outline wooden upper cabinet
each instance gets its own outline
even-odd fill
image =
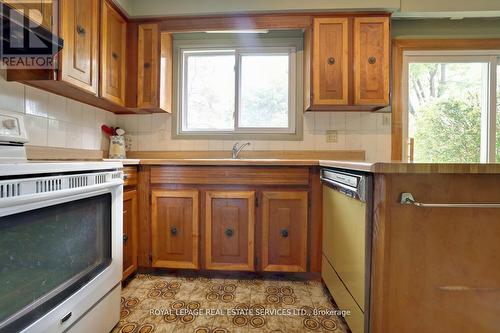
[[[364,105],[389,105],[389,64],[390,52],[389,17],[356,17],[354,20],[354,66],[355,104]]]
[[[305,75],[304,86],[304,111],[373,111],[389,105],[389,77],[390,45],[389,16],[366,16],[352,15],[343,17],[317,17],[313,19],[312,31],[307,29],[304,36],[304,57],[305,61],[304,70]]]
[[[207,269],[222,270],[235,270],[254,271],[254,239],[255,193],[252,191],[239,192],[235,191],[210,191],[206,193],[205,224],[205,265]]]
[[[123,107],[125,103],[125,93],[126,75],[125,71],[126,59],[126,33],[127,25],[125,19],[105,0],[102,5],[101,18],[101,75],[100,96]]]
[[[138,246],[137,242],[138,236],[138,229],[137,192],[136,190],[124,191],[123,208],[123,275],[122,279],[125,279],[137,270],[137,266]]]
[[[88,92],[97,95],[98,91],[98,60],[99,38],[98,23],[99,25],[99,0],[60,0],[60,34],[64,41],[61,58],[60,79]]]
[[[159,104],[159,98],[158,94],[159,82],[159,41],[158,24],[142,24],[138,26],[138,62],[137,99],[137,108],[156,108]]]
[[[152,237],[152,267],[178,268],[184,268],[195,269],[199,268],[199,239],[199,202],[197,190],[152,190],[152,208],[151,215]]]
[[[349,67],[348,52],[348,18],[314,18],[313,55],[313,104],[318,105],[344,105],[348,104],[348,71]]]
[[[263,198],[262,207],[262,271],[270,271],[301,272],[307,271],[308,199],[308,193],[305,191],[264,191],[262,194]]]

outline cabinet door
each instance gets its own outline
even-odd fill
[[[199,224],[198,214],[199,209],[198,190],[152,190],[152,267],[179,268],[186,268],[195,269],[199,268],[198,252]]]
[[[354,54],[355,78],[354,82],[355,96],[354,103],[360,105],[389,105],[389,60],[390,54],[389,17],[360,17],[354,19]]]
[[[140,108],[152,108],[158,106],[158,88],[159,84],[158,77],[159,72],[158,63],[159,52],[158,29],[157,24],[143,24],[138,26],[138,64],[137,107]]]
[[[61,36],[64,40],[64,47],[62,50],[62,64],[60,73],[61,77],[60,79],[86,91],[97,94],[98,84],[98,58],[99,34],[98,30],[99,16],[99,0],[60,0],[61,11],[60,20],[61,32]]]
[[[246,192],[226,191],[211,191],[206,193],[205,226],[205,264],[207,269],[222,270],[237,270],[254,271],[254,227],[255,193],[251,191]]]
[[[348,18],[314,18],[313,43],[313,104],[318,105],[341,105],[348,104],[348,97],[349,63],[348,58],[349,54],[348,27]]]
[[[101,97],[122,106],[124,105],[125,87],[125,64],[126,26],[126,22],[122,16],[104,0],[102,9],[101,40],[101,83],[100,87]]]
[[[263,228],[262,239],[262,270],[267,271],[304,272],[307,270],[307,237],[308,195],[306,191],[265,191],[263,194],[263,215],[262,222]]]
[[[123,273],[122,278],[123,280],[137,270],[137,257],[138,256],[137,249],[138,229],[137,202],[137,192],[133,190],[124,192],[123,211]]]

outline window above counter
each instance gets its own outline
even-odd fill
[[[249,32],[178,34],[173,34],[174,90],[173,101],[174,118],[172,134],[184,138],[201,138],[205,136],[225,138],[297,139],[302,136],[302,111],[298,105],[302,105],[302,76],[303,32],[299,30],[277,31],[263,31],[247,31]]]

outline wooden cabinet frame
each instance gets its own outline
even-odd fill
[[[263,198],[262,203],[262,271],[302,272],[307,271],[308,239],[308,191],[265,191],[262,195]],[[269,232],[270,226],[272,222],[269,218],[270,205],[270,201],[278,199],[291,200],[295,199],[301,200],[304,205],[303,209],[305,222],[302,226],[301,232],[304,236],[301,243],[297,245],[297,250],[300,254],[300,264],[296,265],[277,265],[269,263],[269,246],[268,246],[270,237]]]
[[[205,258],[205,266],[207,269],[228,270],[237,270],[254,271],[254,250],[255,211],[255,191],[227,191],[207,191],[205,195]],[[247,245],[248,255],[248,262],[245,264],[225,264],[212,262],[212,198],[243,199],[248,199],[248,241]]]
[[[157,267],[180,268],[195,269],[199,269],[199,195],[197,190],[153,190],[151,196],[151,233],[153,237],[151,237],[152,245],[152,266]],[[158,233],[158,214],[157,199],[162,197],[179,198],[191,198],[193,203],[192,214],[192,261],[183,261],[161,260],[157,259],[157,250],[158,246],[156,237],[153,236]]]
[[[123,267],[122,280],[126,279],[130,275],[137,270],[138,264],[138,258],[137,254],[138,250],[138,205],[137,190],[125,190],[123,194],[123,201],[132,200],[132,212],[130,212],[132,219],[132,237],[128,239],[132,242],[132,251],[133,255],[132,260],[132,265],[129,267]],[[124,210],[123,214],[127,213]]]

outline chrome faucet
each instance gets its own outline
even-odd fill
[[[243,144],[239,145],[239,142],[237,142],[233,145],[232,150],[232,159],[237,159],[239,154],[246,146],[250,145],[250,142],[247,142]]]

